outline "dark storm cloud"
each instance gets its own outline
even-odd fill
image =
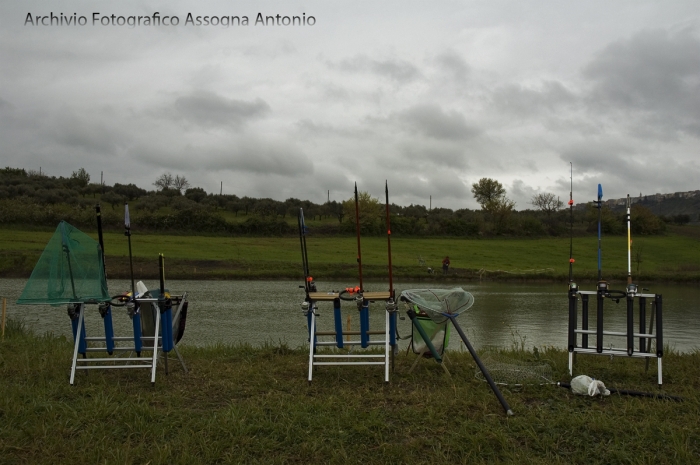
[[[638,113],[648,125],[663,124],[669,132],[681,131],[700,136],[700,42],[694,30],[686,29],[679,32],[671,32],[663,30],[645,30],[628,39],[614,42],[601,51],[584,70],[584,76],[593,82],[591,99],[593,108],[612,107],[618,110]]]
[[[233,99],[228,99],[210,92],[199,91],[186,96],[179,97],[175,100],[174,105],[178,115],[189,122],[202,127],[217,126],[221,127],[226,126],[240,127],[248,121],[261,118],[271,113],[270,107],[266,102],[259,98],[252,101],[248,101]]]
[[[481,131],[476,127],[468,124],[464,115],[454,110],[446,111],[436,104],[419,104],[394,114],[391,118],[396,121],[408,131],[414,133],[414,132],[434,139],[451,140],[464,140],[473,138],[479,135]]]
[[[330,66],[335,66],[344,71],[353,73],[370,72],[390,79],[400,83],[406,83],[421,78],[422,74],[417,66],[404,60],[396,59],[374,59],[364,55],[357,55],[355,57],[343,60],[339,64]]]

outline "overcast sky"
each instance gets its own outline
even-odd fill
[[[293,197],[320,202],[351,198],[354,185],[383,199],[384,179],[389,181],[391,201],[402,205],[417,204],[451,208],[477,208],[469,187],[484,176],[499,180],[520,209],[525,209],[534,193],[551,192],[568,202],[570,161],[573,165],[574,199],[577,203],[594,200],[600,182],[606,198],[700,189],[700,4],[697,0],[633,1],[295,1],[45,1],[0,2],[0,164],[64,177],[83,166],[97,183],[103,171],[106,184],[131,183],[154,190],[153,181],[164,172],[181,175],[208,192],[231,194],[284,199]],[[153,16],[177,16],[180,25],[93,25],[93,15]],[[188,16],[248,16],[248,26],[186,25]],[[257,14],[306,17],[306,26],[255,25]],[[51,14],[88,21],[86,25],[31,25],[26,18]]]

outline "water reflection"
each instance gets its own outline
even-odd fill
[[[254,345],[286,343],[294,348],[305,344],[307,336],[306,321],[300,307],[304,292],[296,281],[183,281],[170,281],[169,286],[174,293],[188,291],[190,307],[185,335],[181,343],[198,346],[219,343],[246,342]],[[507,347],[524,344],[527,348],[547,346],[565,348],[567,343],[567,307],[566,284],[542,284],[466,283],[461,286],[475,295],[475,305],[458,320],[476,348],[488,345]],[[664,338],[669,347],[682,352],[690,352],[700,347],[700,286],[659,285],[651,288],[650,292],[662,293],[664,298]],[[39,333],[49,332],[70,337],[70,326],[65,307],[35,306],[19,306],[15,304],[27,280],[0,279],[0,295],[7,298],[9,317],[23,319],[30,328]],[[625,305],[607,302],[605,317],[606,330],[625,331]],[[95,306],[89,308],[86,320],[88,335],[103,335],[101,320]],[[114,322],[117,335],[129,335],[131,331],[130,321],[122,309],[114,309]],[[353,303],[344,303],[344,327],[350,321],[353,330],[359,329],[359,319]],[[331,304],[322,305],[318,323],[321,329],[332,329],[333,319]],[[371,314],[371,328],[383,327],[384,309],[377,303]],[[124,280],[109,280],[111,293],[117,294],[129,288],[130,284]],[[318,283],[320,290],[339,289],[354,283]],[[399,332],[403,338],[410,334],[410,320],[399,321]],[[425,286],[417,283],[398,283],[396,291]],[[387,283],[370,283],[365,286],[369,290],[386,290]],[[450,342],[450,349],[461,349],[459,338],[453,337]],[[157,281],[145,281],[148,287],[157,288]],[[594,285],[581,288],[593,291]],[[624,347],[624,340],[620,340],[617,346]],[[590,324],[596,324],[592,314]]]

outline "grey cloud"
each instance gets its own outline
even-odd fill
[[[628,39],[613,43],[600,52],[583,71],[584,76],[593,81],[592,105],[597,108],[609,106],[624,110],[638,112],[647,119],[649,125],[666,122],[667,131],[684,131],[700,137],[700,41],[690,28],[676,33],[660,30],[645,30]]]
[[[635,153],[632,147],[609,140],[598,141],[590,140],[572,143],[561,151],[561,159],[568,162],[572,162],[577,172],[586,174],[607,171],[613,171],[628,169],[628,161],[633,157]]]
[[[264,174],[276,174],[288,176],[295,176],[313,173],[314,167],[312,162],[307,155],[283,144],[250,142],[243,143],[232,149],[230,156],[220,156],[214,159],[211,164],[212,168],[216,168]]]
[[[240,127],[250,120],[257,119],[268,115],[271,111],[270,107],[266,102],[259,98],[253,101],[247,101],[225,98],[210,92],[197,92],[190,95],[179,97],[174,101],[174,106],[180,117],[192,123],[203,127],[212,126],[229,126]]]
[[[303,119],[296,123],[297,128],[306,136],[311,137],[329,137],[338,136],[346,138],[365,138],[374,135],[374,133],[369,126],[360,127],[336,126],[330,124],[317,122],[307,119]]]
[[[105,156],[115,154],[125,138],[120,137],[121,129],[112,127],[105,124],[95,115],[83,115],[79,116],[70,112],[65,111],[60,115],[56,115],[46,129],[50,132],[57,143],[69,150],[78,149],[87,154]]]
[[[477,128],[468,124],[464,115],[456,111],[444,111],[439,105],[433,104],[419,104],[395,114],[392,117],[411,132],[415,132],[435,139],[452,140],[462,140],[474,138],[480,134],[480,130]]]
[[[632,194],[640,192],[673,192],[688,189],[697,184],[697,178],[700,168],[697,162],[674,158],[674,146],[661,147],[632,146],[612,140],[595,142],[588,141],[572,144],[562,152],[561,159],[573,162],[574,178],[574,191],[581,191],[580,185],[585,185],[589,196],[593,196],[595,187],[599,183],[603,184],[606,199],[622,197],[628,193]]]
[[[526,184],[523,180],[515,179],[507,190],[506,196],[516,202],[516,208],[520,210],[527,209],[535,209],[531,203],[532,197],[542,191],[536,189]]]
[[[14,108],[14,105],[8,101],[0,97],[0,110],[6,111]]]
[[[539,88],[526,87],[521,85],[510,84],[496,89],[492,96],[493,103],[499,108],[507,112],[513,113],[519,116],[528,115],[536,115],[561,109],[566,106],[574,105],[578,100],[577,96],[560,82],[551,80],[542,82]]]
[[[414,65],[406,61],[397,59],[389,59],[379,60],[371,58],[365,55],[359,55],[352,58],[341,61],[338,66],[341,70],[351,72],[371,72],[378,75],[389,78],[396,82],[405,83],[418,79],[422,76],[420,70]]]
[[[435,61],[439,67],[446,71],[453,78],[458,81],[465,81],[471,72],[471,68],[464,58],[454,51],[450,50],[439,54],[435,57]]]
[[[295,177],[304,174],[313,173],[314,169],[313,163],[308,156],[291,145],[282,141],[266,141],[251,137],[246,137],[239,139],[217,141],[211,147],[187,147],[181,155],[184,169],[188,166],[199,165],[204,169],[219,171],[223,170],[259,174],[271,174]],[[200,160],[196,153],[204,153],[208,155],[204,162]],[[162,156],[155,162],[162,163]]]
[[[436,166],[441,166],[450,168],[463,170],[468,168],[467,159],[462,148],[453,144],[425,143],[410,143],[402,144],[401,153],[405,158],[411,161],[410,165],[413,170],[418,169],[422,171],[426,169],[432,169]]]

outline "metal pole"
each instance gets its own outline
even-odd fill
[[[130,265],[131,288],[132,292],[132,300],[136,301],[135,300],[136,295],[135,290],[135,284],[133,268],[133,259],[131,243],[130,218],[129,212],[128,203],[125,203],[125,234],[128,238],[129,259]]]
[[[601,184],[598,184],[598,194],[597,207],[599,211],[598,226],[598,281],[602,281],[602,263],[601,240],[601,233],[602,211],[602,199],[603,193]]]
[[[359,282],[360,292],[364,291],[363,285],[362,270],[361,250],[360,233],[359,207],[359,203],[357,185],[355,182],[355,188],[354,192],[355,196],[356,216],[356,224],[357,244],[358,250],[357,254],[357,258],[359,273]]]
[[[570,164],[570,180],[571,184],[570,191],[570,199],[568,203],[570,207],[570,248],[569,271],[569,283],[573,283],[573,264],[575,261],[573,257],[573,207],[574,203],[573,198],[573,166],[571,161]]]
[[[391,235],[390,212],[389,202],[388,185],[388,180],[385,184],[386,204],[386,220],[388,247],[388,255],[389,277],[389,290],[391,298],[394,298],[393,281],[392,263],[391,246]]]
[[[442,314],[449,318],[462,339],[485,378],[504,409],[509,416],[515,415],[513,412],[487,370],[476,353],[474,349],[456,320],[456,316],[451,314]]]
[[[627,228],[628,255],[628,270],[627,285],[632,284],[631,269],[631,203],[629,193],[627,196],[627,208],[626,212]]]

